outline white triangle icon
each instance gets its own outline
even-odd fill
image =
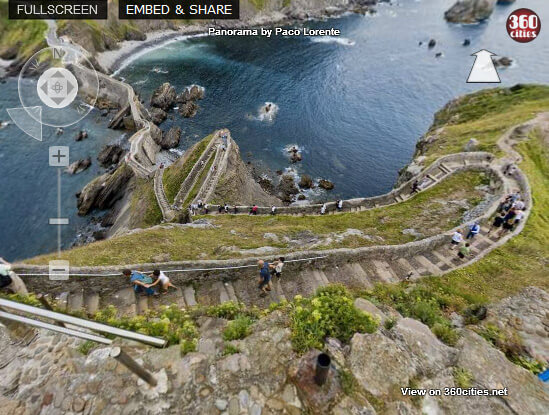
[[[470,73],[467,83],[501,83],[499,75],[492,59],[492,56],[498,56],[486,50],[482,50],[470,56],[476,56],[475,61]]]

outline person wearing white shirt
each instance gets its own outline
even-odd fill
[[[460,230],[458,230],[452,235],[451,244],[451,248],[452,250],[456,248],[463,240],[463,235]]]

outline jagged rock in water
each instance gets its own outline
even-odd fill
[[[162,137],[162,140],[158,143],[162,149],[169,149],[177,147],[179,143],[181,135],[181,127],[172,127],[169,131],[165,132]]]
[[[197,112],[199,107],[198,106],[194,101],[188,101],[180,105],[179,111],[181,115],[185,118],[191,118],[195,116]]]
[[[193,86],[186,87],[183,92],[178,95],[176,99],[178,103],[184,103],[189,101],[193,101],[200,100],[204,98],[204,88],[197,85],[191,85]]]
[[[170,83],[166,82],[156,89],[153,94],[151,100],[151,106],[163,109],[165,111],[172,107],[177,97],[176,91],[174,87]]]
[[[76,161],[69,165],[65,170],[67,173],[72,175],[75,174],[79,173],[85,170],[90,167],[92,163],[90,157],[87,157],[87,158]]]
[[[513,59],[509,58],[504,56],[505,57],[502,57],[497,59],[493,59],[494,63],[496,67],[509,67],[513,63]]]
[[[167,114],[163,109],[154,107],[149,111],[151,119],[151,120],[154,124],[158,125],[162,123],[167,118]]]
[[[467,38],[466,40],[465,38],[462,44],[464,46],[469,46],[471,43],[470,39]]]
[[[436,40],[434,39],[430,39],[428,43],[428,47],[430,48],[434,48],[436,45]]]
[[[299,183],[299,187],[303,188],[304,189],[309,189],[313,187],[313,181],[311,177],[311,176],[304,174],[306,175],[301,176],[300,182]]]
[[[118,169],[111,174],[107,173],[97,178],[85,186],[81,192],[77,194],[78,200],[77,199],[78,214],[81,216],[88,214],[91,210],[96,209],[103,210],[112,207],[116,201],[123,197],[128,182],[134,175],[133,171],[129,166],[122,164]]]
[[[79,142],[80,141],[84,140],[84,139],[88,138],[88,134],[87,131],[83,130],[80,130],[77,134],[76,138],[75,136],[75,141]]]
[[[319,187],[326,190],[331,190],[336,186],[330,181],[325,179],[321,179],[319,182]]]
[[[106,145],[100,152],[97,159],[102,167],[108,167],[119,162],[124,152],[124,150],[118,145]]]
[[[448,22],[457,23],[477,23],[490,17],[494,9],[497,0],[458,0],[452,7],[445,12],[445,18]]]

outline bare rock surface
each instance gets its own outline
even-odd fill
[[[454,23],[476,23],[489,18],[493,11],[497,0],[458,0],[452,7],[445,12],[445,17],[447,21]]]

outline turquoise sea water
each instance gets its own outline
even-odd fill
[[[142,55],[122,70],[119,75],[129,81],[147,103],[153,90],[163,82],[171,82],[180,92],[185,86],[196,83],[206,88],[206,96],[195,119],[183,119],[174,111],[162,128],[178,125],[184,130],[181,150],[217,128],[229,127],[245,158],[260,163],[272,171],[294,167],[298,173],[331,179],[337,186],[329,198],[367,196],[384,193],[393,186],[399,170],[410,161],[417,140],[430,125],[434,112],[455,96],[490,86],[465,83],[475,58],[471,54],[482,49],[515,59],[514,66],[499,71],[504,86],[522,82],[549,83],[549,31],[544,31],[543,24],[549,21],[549,3],[541,0],[519,1],[512,7],[499,7],[487,23],[469,26],[446,24],[442,14],[454,0],[403,0],[392,5],[381,4],[375,17],[352,15],[320,22],[307,22],[308,27],[341,29],[342,38],[197,37],[171,43]],[[43,144],[25,136],[12,125],[0,131],[0,255],[14,260],[56,249],[56,232],[46,222],[56,213],[55,174],[47,165],[47,145],[70,142],[73,159],[96,154],[105,143],[120,139],[120,133],[105,129],[101,117],[94,111],[82,123],[60,137],[48,130]],[[539,39],[527,44],[516,43],[508,37],[505,27],[506,16],[516,7],[531,7],[541,16],[542,31]],[[63,231],[64,246],[68,246],[86,220],[77,217],[75,193],[100,170],[96,162],[91,169],[77,176],[63,176],[63,209],[72,221]],[[15,81],[7,81],[0,96],[0,119],[8,119],[4,109],[19,106]],[[280,109],[272,122],[257,120],[258,108],[267,101],[275,103]],[[291,167],[283,148],[294,143],[303,148],[304,161]],[[76,144],[72,138],[81,127],[90,130],[90,139]],[[437,40],[436,48],[428,49],[426,44],[431,37]],[[471,46],[461,46],[465,38],[471,39]]]

